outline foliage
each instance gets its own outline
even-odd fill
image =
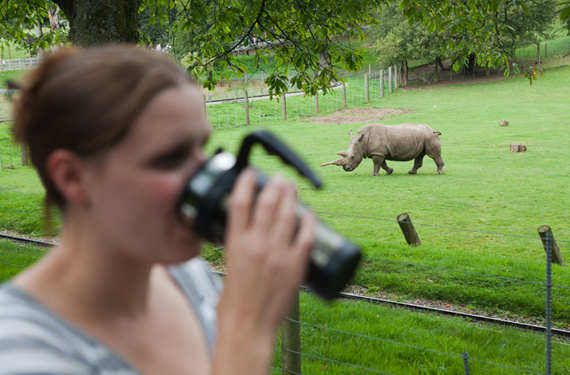
[[[177,57],[185,56],[190,70],[206,87],[213,88],[216,82],[232,73],[243,74],[244,68],[235,57],[236,53],[250,52],[259,64],[265,64],[270,55],[274,58],[276,68],[266,80],[271,96],[279,96],[291,86],[301,89],[307,94],[313,95],[319,90],[328,91],[332,82],[340,81],[339,70],[355,71],[361,68],[364,51],[339,42],[343,36],[364,38],[363,26],[374,25],[377,21],[371,16],[391,4],[389,0],[334,0],[286,0],[282,1],[212,0],[141,0],[139,9],[141,16],[150,26],[139,24],[142,40],[156,42],[168,35]],[[506,51],[489,46],[490,41],[515,32],[507,16],[511,10],[526,12],[523,18],[530,24],[540,24],[542,19],[528,12],[535,10],[529,0],[475,0],[448,3],[435,0],[398,0],[399,10],[411,24],[424,24],[429,32],[448,30],[450,37],[435,41],[443,45],[446,56],[456,56],[455,69],[459,69],[475,52],[479,64],[505,68],[506,75],[510,72]],[[87,8],[65,0],[31,0],[24,2],[9,0],[0,9],[7,31],[21,40],[27,37],[26,29],[36,24],[38,16],[46,20],[55,2],[71,17],[81,19],[81,12],[86,12]],[[124,41],[131,41],[132,31],[127,20],[137,16],[130,0],[120,10],[126,23],[109,24],[100,13],[88,16],[103,27],[91,27],[87,30],[76,30],[79,26],[70,25],[69,37],[74,41],[81,32],[102,32],[102,36],[93,38],[91,43],[116,42],[122,36]],[[67,32],[53,28],[33,41],[33,47],[46,48],[63,40]],[[102,6],[92,0],[81,0],[92,9],[106,8],[101,14],[109,14],[121,2],[106,2]],[[536,10],[548,14],[552,0],[546,0]],[[116,34],[103,34],[111,27],[117,28]],[[171,28],[166,34],[153,25]],[[411,46],[423,46],[421,39],[417,38]],[[221,74],[213,75],[213,64],[218,64],[217,69]],[[394,38],[393,44],[397,43],[399,38]]]
[[[406,18],[398,11],[396,5],[390,8],[383,10],[377,15],[378,25],[374,26],[370,33],[373,44],[372,50],[375,54],[381,66],[385,68],[392,65],[402,62],[406,62],[414,60],[427,61],[435,61],[442,58],[440,47],[441,41],[451,38],[451,34],[440,32],[428,32],[426,28],[422,25],[417,23],[410,24]]]
[[[416,2],[401,1],[399,8],[400,12],[390,12],[382,11],[378,16],[380,20],[378,28],[385,29],[372,35],[376,40],[374,46],[381,62],[388,65],[411,59],[420,59],[426,61],[433,61],[447,58],[454,62],[453,66],[456,71],[477,62],[478,65],[497,68],[504,68],[507,76],[510,72],[508,58],[513,59],[515,50],[550,37],[549,33],[553,30],[550,26],[554,21],[554,12],[555,4],[553,0],[539,2],[529,1],[512,2],[508,1],[471,1],[467,4],[460,2],[453,3],[447,10],[437,9],[438,4],[427,2],[418,10]],[[515,75],[519,73],[520,65],[513,65]],[[387,16],[399,20],[395,25],[393,21],[388,21]],[[419,22],[404,22],[411,19]]]
[[[510,74],[511,67],[508,62],[508,57],[512,56],[517,44],[518,38],[524,37],[527,43],[534,38],[541,36],[546,26],[551,23],[554,17],[554,2],[549,0],[541,2],[528,1],[490,0],[472,0],[464,2],[452,2],[443,10],[439,1],[418,1],[402,0],[399,8],[408,19],[422,22],[427,26],[429,31],[441,30],[446,27],[454,35],[465,32],[465,36],[459,41],[448,40],[442,48],[448,56],[458,56],[453,68],[457,69],[465,64],[472,53],[476,55],[478,65],[496,68],[505,68],[505,75]],[[514,66],[514,72],[518,74],[519,66]]]
[[[29,0],[25,1],[15,0],[2,1],[0,8],[0,47],[2,51],[7,47],[10,40],[14,40],[31,51],[38,49],[46,50],[52,46],[60,44],[65,40],[68,31],[57,25],[51,25],[50,21],[57,17],[56,5],[50,0]],[[48,28],[42,27],[42,32],[40,36],[33,35],[33,31],[34,27],[39,25],[43,26],[47,25]]]

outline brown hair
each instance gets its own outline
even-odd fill
[[[150,100],[163,90],[191,82],[188,76],[171,60],[155,51],[131,46],[106,46],[83,50],[63,48],[48,54],[42,64],[28,75],[14,104],[14,136],[17,141],[28,145],[32,162],[37,170],[46,191],[46,213],[53,202],[62,210],[66,203],[46,174],[45,163],[48,157],[55,149],[67,149],[83,157],[91,157],[101,154],[124,139],[137,117]]]

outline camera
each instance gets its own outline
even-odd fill
[[[320,188],[322,184],[320,180],[301,159],[301,158],[270,132],[260,130],[250,133],[244,138],[237,157],[220,149],[198,169],[185,185],[178,207],[182,220],[193,225],[195,231],[206,240],[216,244],[223,244],[224,240],[229,197],[238,176],[243,169],[248,166],[249,155],[253,145],[258,144],[262,145],[268,153],[279,156],[284,163],[292,166],[304,177],[308,179],[315,187]],[[305,280],[306,285],[316,294],[326,300],[333,300],[353,276],[360,261],[361,253],[359,247],[331,229],[319,220],[315,230],[315,240],[310,256],[310,262]],[[268,179],[261,171],[255,169],[258,175],[258,192]],[[297,221],[301,217],[308,207],[299,201],[296,208]]]

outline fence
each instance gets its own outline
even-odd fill
[[[38,58],[26,58],[22,59],[16,59],[4,60],[0,60],[0,70],[17,70],[30,69],[36,66],[39,62]]]
[[[307,337],[300,332],[307,329],[315,334],[331,334],[360,340],[365,347],[365,342],[381,342],[383,346],[392,346],[403,350],[416,352],[419,357],[427,353],[430,357],[445,357],[449,373],[457,374],[462,373],[467,375],[471,373],[486,374],[529,373],[542,374],[562,373],[570,370],[569,363],[553,363],[552,288],[558,288],[567,292],[562,298],[564,304],[569,303],[568,294],[569,286],[557,285],[552,284],[552,256],[559,250],[550,228],[544,226],[538,228],[538,236],[531,239],[538,252],[543,247],[546,255],[544,265],[545,281],[534,281],[468,272],[460,270],[405,263],[405,267],[429,268],[436,269],[442,273],[463,273],[475,278],[501,279],[510,283],[534,284],[544,289],[544,327],[533,327],[542,329],[545,338],[544,359],[543,365],[525,366],[508,365],[469,355],[468,351],[458,352],[447,352],[404,342],[352,332],[328,326],[325,327],[300,320],[300,308],[295,306],[283,325],[281,348],[281,368],[274,368],[275,373],[290,374],[313,373],[311,364],[315,362],[326,363],[344,369],[337,373],[348,373],[355,370],[363,374],[400,374],[409,372],[387,372],[385,364],[380,361],[378,367],[368,366],[364,363],[347,362],[339,359],[324,356],[318,353],[319,348],[306,347],[302,345],[301,337]],[[365,257],[365,262],[394,262],[394,260]],[[405,239],[410,244],[408,231],[403,229],[400,217],[395,220],[400,225]],[[563,359],[570,348],[565,348],[556,356],[558,360]],[[524,237],[497,233],[493,235],[512,237],[520,239]],[[559,331],[564,333],[566,337],[570,337],[570,331]],[[457,228],[439,228],[445,230],[462,230]],[[556,341],[557,349],[560,349],[562,344]],[[489,233],[474,231],[487,236]],[[421,279],[422,275],[418,273],[417,277]],[[442,373],[447,373],[444,367]],[[438,226],[427,225],[432,228]],[[537,240],[542,240],[542,245]],[[405,224],[411,224],[410,220]]]
[[[567,269],[551,264],[550,252],[557,241],[564,248],[570,244],[568,240],[555,240],[551,233],[542,238],[538,235],[534,237],[445,227],[421,222],[414,223],[425,242],[430,242],[430,233],[445,231],[482,237],[486,239],[513,242],[513,247],[535,247],[538,259],[532,268],[542,269],[543,279],[535,279],[536,272],[528,272],[528,277],[511,277],[498,274],[488,274],[462,269],[402,261],[386,256],[364,257],[363,263],[369,271],[371,264],[411,269],[416,279],[427,279],[436,283],[442,279],[457,278],[462,283],[501,284],[506,285],[499,298],[507,300],[520,288],[542,301],[544,333],[528,333],[517,329],[461,322],[449,327],[450,331],[438,332],[443,317],[387,307],[377,304],[352,308],[353,302],[338,302],[320,309],[320,303],[306,293],[301,294],[301,301],[284,322],[280,340],[277,344],[271,374],[311,374],[323,372],[335,374],[407,374],[411,373],[490,374],[562,374],[570,370],[570,346],[567,341],[553,339],[553,316],[561,316],[560,305],[570,306],[570,280],[566,277],[563,285],[556,283]],[[324,212],[318,212],[322,216],[341,216],[343,220],[357,220],[363,225],[370,225],[370,221],[379,222],[381,227],[399,231],[397,220]],[[526,343],[525,352],[515,355],[505,355],[511,362],[501,362],[502,353],[520,351],[521,347],[506,347],[502,337],[511,337],[510,343]],[[455,337],[457,342],[440,346],[438,336]],[[416,338],[416,332],[429,332],[432,342]],[[402,247],[404,240],[387,244],[391,248]],[[2,267],[25,267],[5,262],[0,259]],[[383,271],[388,279],[397,272]],[[357,286],[360,279],[358,273],[354,282]],[[497,355],[489,355],[486,346]],[[331,325],[332,316],[336,317],[335,323]],[[539,255],[545,250],[546,258]]]
[[[383,98],[401,86],[401,76],[395,67],[386,70],[374,71],[348,78],[345,84],[338,83],[325,95],[319,92],[315,97],[305,96],[303,92],[295,91],[289,92],[277,99],[269,100],[267,89],[261,80],[255,81],[250,80],[248,90],[242,92],[240,87],[222,88],[219,93],[204,91],[204,99],[209,119],[213,126],[218,129],[250,125],[254,125],[277,121],[309,118],[313,116],[331,114],[343,109],[359,108],[366,104]],[[246,94],[248,99],[245,106]]]

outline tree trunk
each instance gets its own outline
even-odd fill
[[[403,63],[404,71],[403,79],[404,79],[403,85],[406,86],[408,85],[408,62],[406,59]]]
[[[70,29],[68,39],[73,44],[84,47],[101,44],[118,43],[137,43],[139,39],[137,28],[137,17],[140,0],[53,0],[68,17]]]

